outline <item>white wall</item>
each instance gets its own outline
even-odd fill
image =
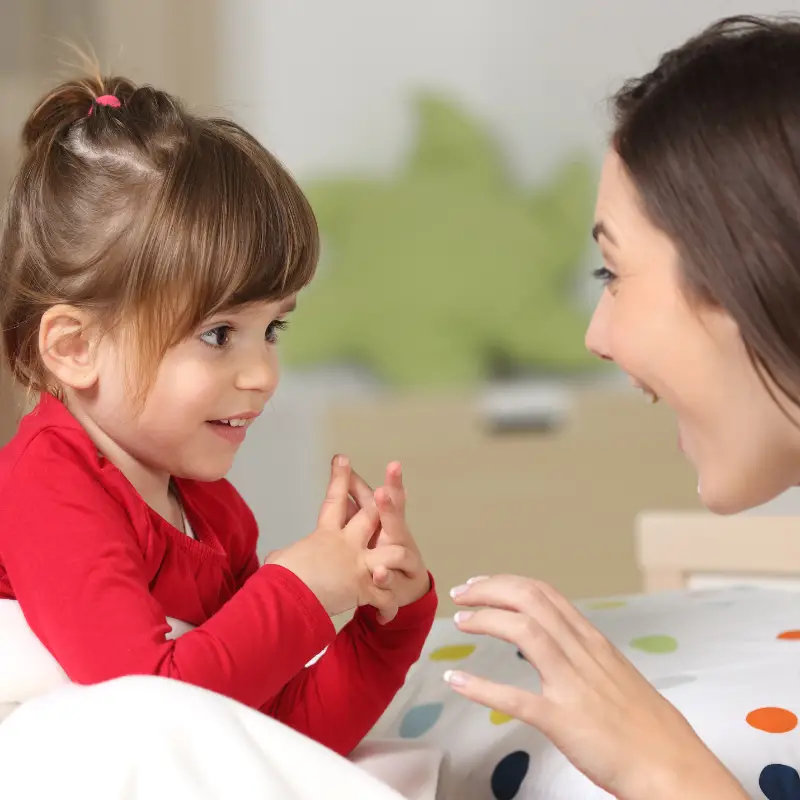
[[[601,148],[606,126],[605,98],[626,77],[647,69],[662,51],[677,44],[715,18],[732,13],[800,12],[799,0],[603,0],[566,0],[560,3],[532,0],[405,0],[401,4],[368,0],[228,0],[220,26],[226,43],[222,95],[230,100],[228,107],[301,176],[343,168],[390,169],[408,144],[411,127],[406,101],[407,93],[418,86],[447,89],[490,122],[507,146],[518,175],[526,179],[546,173],[554,157],[565,147],[577,144]]]
[[[628,76],[647,70],[660,54],[720,16],[736,13],[800,12],[800,1],[742,0],[565,0],[561,3],[532,0],[406,0],[397,3],[375,0],[229,0],[221,6],[220,32],[223,39],[222,97],[227,97],[226,108],[266,143],[300,178],[342,170],[391,171],[409,145],[414,128],[407,103],[408,93],[418,86],[446,90],[488,121],[508,151],[510,164],[520,181],[543,177],[565,147],[584,146],[601,156],[607,129],[605,98]],[[329,454],[318,452],[317,418],[331,383],[316,381],[312,390],[301,380],[281,391],[270,414],[251,432],[232,477],[252,505],[265,534],[264,550],[311,530],[320,497]],[[800,497],[795,492],[781,502],[800,512]]]
[[[753,514],[772,515],[800,515],[800,488],[796,487],[789,490],[777,498],[761,506],[751,510],[747,513]]]

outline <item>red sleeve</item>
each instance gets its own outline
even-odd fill
[[[329,617],[311,591],[289,571],[274,565],[259,568],[215,615],[199,627],[172,641],[164,638],[169,628],[162,608],[149,592],[144,558],[128,515],[76,457],[69,443],[60,439],[43,443],[37,437],[15,467],[13,477],[0,496],[0,557],[30,627],[74,682],[89,684],[133,673],[176,678],[220,693],[257,708],[276,694],[312,658],[334,640],[335,632]]]
[[[227,542],[227,548],[230,552],[232,573],[235,577],[237,589],[242,587],[247,580],[258,571],[261,565],[257,550],[259,535],[258,524],[252,511],[240,494],[226,479],[217,483],[225,485],[227,491],[224,497],[227,511],[236,518],[243,533],[241,541],[231,540]]]
[[[437,594],[431,577],[431,589],[422,599],[402,609],[391,623],[382,626],[377,620],[377,612],[371,607],[360,607],[354,617],[342,630],[327,651],[315,664],[299,673],[263,710],[277,719],[342,755],[347,755],[356,747],[378,721],[405,681],[409,669],[418,659],[433,623],[437,606]]]

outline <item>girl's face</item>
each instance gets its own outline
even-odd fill
[[[294,309],[294,297],[280,302],[257,303],[212,317],[192,337],[170,349],[161,363],[143,407],[137,407],[126,388],[128,377],[124,347],[110,335],[103,338],[97,348],[97,381],[90,400],[83,401],[84,414],[89,416],[88,429],[101,450],[126,473],[142,468],[154,473],[203,480],[217,480],[227,473],[248,430],[274,392],[279,380],[277,341],[287,313]]]
[[[618,156],[612,150],[605,160],[597,198],[594,233],[605,263],[597,275],[606,283],[586,335],[586,346],[599,357],[615,361],[645,393],[667,403],[677,416],[678,444],[698,472],[700,497],[706,506],[717,513],[733,513],[762,503],[800,482],[800,431],[775,404],[748,358],[735,321],[722,309],[689,302],[681,288],[679,256],[671,240],[648,220],[640,208],[638,196]],[[800,422],[800,411],[786,400],[785,404]]]

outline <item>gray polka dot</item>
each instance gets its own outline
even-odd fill
[[[658,690],[665,690],[695,682],[697,680],[696,676],[690,675],[679,675],[677,676],[670,676],[657,679],[653,681],[653,686]]]

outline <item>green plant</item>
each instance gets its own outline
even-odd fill
[[[350,362],[364,366],[380,378],[394,385],[463,385],[480,381],[494,370],[537,369],[560,372],[585,368],[591,363],[582,344],[588,315],[574,300],[576,274],[587,243],[593,191],[593,172],[587,161],[577,157],[563,162],[545,186],[534,189],[517,186],[509,177],[498,147],[486,130],[454,104],[427,93],[417,98],[419,128],[414,149],[400,171],[389,180],[359,177],[318,180],[305,187],[317,215],[323,239],[323,263],[316,281],[302,294],[292,330],[285,340],[286,361],[294,365]]]

